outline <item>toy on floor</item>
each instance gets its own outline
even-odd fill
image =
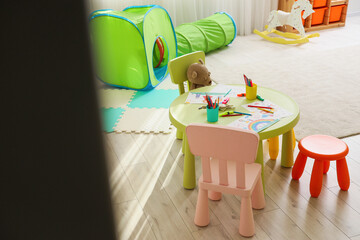
[[[260,33],[257,29],[254,29],[254,33],[255,33],[267,40],[277,43],[284,44],[296,44],[309,42],[309,38],[321,36],[317,33],[306,35],[303,24],[302,19],[306,19],[310,14],[314,13],[311,3],[307,0],[297,0],[293,5],[290,13],[279,10],[273,10],[270,14],[268,19],[269,25],[265,26],[266,30]],[[300,34],[300,35],[293,33],[288,32],[286,33],[276,30],[277,26],[289,25],[295,28]],[[285,38],[267,36],[272,33],[274,33]],[[290,38],[292,40],[287,40],[286,38]]]
[[[232,17],[228,14],[224,12],[218,12],[213,15],[195,22],[183,24],[177,27],[176,32],[168,13],[163,7],[156,5],[145,5],[143,6],[134,6],[126,8],[122,11],[116,11],[111,9],[97,10],[90,14],[90,20],[91,38],[94,51],[97,77],[103,82],[109,85],[122,88],[138,90],[151,90],[164,80],[168,73],[167,65],[169,61],[178,56],[197,51],[201,51],[208,52],[225,46],[231,43],[236,37],[236,26]]]
[[[210,73],[206,67],[202,59],[201,60],[200,58],[198,63],[194,63],[189,66],[187,70],[187,76],[188,80],[190,83],[190,90],[192,90],[200,87],[209,86],[211,85],[212,81],[210,77]]]
[[[202,51],[206,53],[225,46],[229,45],[235,38],[237,34],[236,24],[233,18],[228,14],[224,12],[218,12],[208,17],[194,22],[181,24],[175,28],[176,37],[177,41],[178,52],[178,56],[197,51]]]
[[[126,8],[122,11],[108,10],[100,10],[93,12],[90,16],[90,20],[91,38],[94,51],[97,77],[105,83],[117,87],[139,90],[148,90],[152,89],[164,80],[168,73],[167,65],[168,61],[176,57],[177,53],[176,37],[173,24],[169,15],[165,9],[156,5],[148,5],[144,6],[134,6]]]
[[[167,63],[178,55],[181,55],[199,50],[206,52],[222,47],[231,43],[236,36],[236,26],[234,21],[230,15],[223,12],[217,13],[207,18],[191,23],[184,24],[177,27],[176,33],[170,17],[166,10],[160,6],[156,5],[130,6],[122,11],[116,11],[111,9],[94,11],[90,16],[91,39],[94,51],[97,77],[103,82],[112,86],[137,90],[149,90],[155,87],[164,80],[168,73]]]

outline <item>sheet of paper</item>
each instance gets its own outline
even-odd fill
[[[257,117],[258,118],[270,118],[279,119],[293,115],[292,114],[292,113],[268,100],[261,101],[257,100],[249,104],[242,105],[242,107],[243,107],[249,111],[252,115]],[[262,110],[258,108],[254,107],[248,107],[248,105],[261,106],[270,107],[273,109],[268,109]]]
[[[221,84],[217,84],[210,92],[215,93],[225,93],[223,94],[229,93],[225,96],[228,97],[237,97],[237,94],[244,93],[245,93],[245,87],[241,86],[234,86]]]
[[[279,121],[279,119],[276,119],[268,117],[262,118],[258,118],[258,116],[249,116],[245,115],[247,116],[243,116],[237,119],[233,122],[229,124],[228,125],[228,126],[235,127],[243,129],[252,130],[256,132],[259,132],[271,126]]]

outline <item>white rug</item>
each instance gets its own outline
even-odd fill
[[[310,42],[302,45],[283,45],[269,42],[254,34],[246,37],[237,37],[230,46],[206,55],[206,64],[212,74],[213,79],[218,82],[226,84],[235,83],[244,83],[242,74],[245,74],[260,86],[276,89],[292,97],[298,104],[300,108],[300,120],[295,129],[295,133],[298,140],[308,135],[317,134],[328,134],[339,138],[360,133],[360,16],[348,17],[345,27],[331,29],[319,31],[321,37],[310,39]]]

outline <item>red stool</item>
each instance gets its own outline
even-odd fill
[[[298,145],[300,151],[297,157],[292,170],[292,178],[297,181],[302,175],[308,157],[315,159],[312,171],[310,185],[310,193],[312,197],[318,197],[321,191],[323,175],[327,173],[330,165],[330,161],[336,160],[337,177],[340,188],[345,191],[350,187],[350,179],[347,164],[345,158],[349,150],[347,145],[341,140],[332,136],[322,135],[313,135],[301,139]]]

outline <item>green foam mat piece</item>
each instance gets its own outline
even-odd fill
[[[169,107],[171,103],[175,98],[179,96],[179,91],[176,89],[154,89],[150,91],[137,91],[134,96],[132,100],[128,106],[130,108],[169,108]]]
[[[102,108],[102,116],[103,130],[106,132],[113,132],[114,130],[115,125],[118,119],[120,119],[123,114],[125,110],[126,109],[120,108]]]

